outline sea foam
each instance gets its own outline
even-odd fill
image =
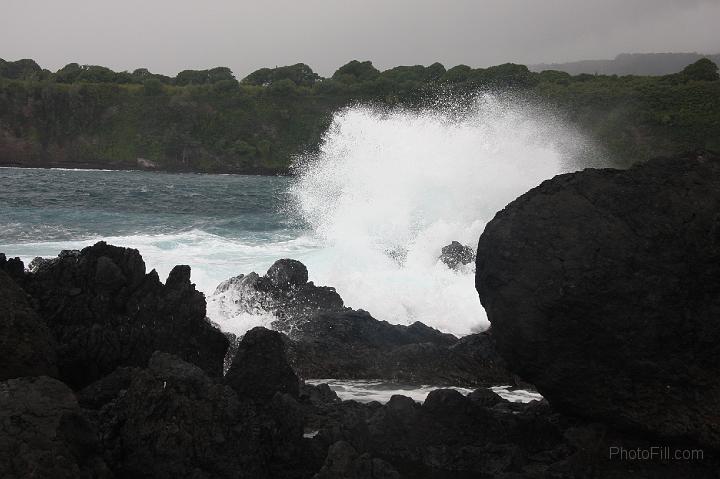
[[[551,176],[575,169],[574,160],[589,146],[584,137],[535,106],[488,94],[418,110],[388,110],[359,105],[337,112],[318,153],[299,157],[294,167],[298,176],[291,188],[294,208],[310,226],[323,245],[306,258],[310,274],[317,283],[335,286],[349,306],[365,309],[379,319],[402,325],[418,321],[460,336],[484,329],[489,325],[474,288],[474,265],[454,272],[438,260],[441,248],[455,239],[474,248],[487,222],[510,201]]]

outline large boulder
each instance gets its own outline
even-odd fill
[[[56,355],[56,345],[47,327],[30,305],[27,299],[27,294],[0,268],[0,381],[25,376],[38,376],[42,375],[57,376]]]
[[[488,224],[478,243],[475,283],[491,324],[497,347],[510,369],[529,381],[559,410],[670,438],[690,438],[720,448],[720,254],[720,158],[705,152],[676,158],[654,160],[627,170],[595,169],[554,177],[512,202]]]
[[[98,434],[79,406],[74,394],[66,385],[55,379],[45,376],[12,379],[0,383],[0,477],[9,479],[34,478],[73,478],[82,477],[106,478],[113,477],[102,458],[102,451]]]
[[[238,392],[241,397],[251,399],[259,403],[268,403],[276,393],[289,394],[293,397],[298,398],[300,386],[299,380],[289,363],[286,356],[286,346],[281,333],[261,327],[256,327],[246,333],[240,343],[232,363],[225,377],[225,382]]]
[[[112,246],[100,242],[81,251],[64,251],[56,259],[34,262],[34,272],[26,274],[21,284],[33,297],[41,317],[45,320],[58,344],[59,371],[61,379],[74,388],[80,388],[111,372],[119,366],[144,366],[154,351],[158,350],[172,353],[205,369],[210,375],[222,375],[223,360],[229,341],[207,321],[204,296],[190,282],[190,267],[178,266],[171,271],[166,284],[162,284],[154,270],[146,274],[144,261],[137,250]]]

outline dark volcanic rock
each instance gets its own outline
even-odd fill
[[[290,259],[280,259],[275,262],[268,270],[265,277],[270,280],[273,287],[280,289],[286,289],[303,285],[308,282],[308,271],[304,264],[296,260]]]
[[[15,280],[22,279],[24,272],[24,266],[22,261],[18,257],[7,259],[4,253],[0,253],[0,270],[4,271],[8,275]]]
[[[127,389],[131,383],[133,379],[141,370],[140,368],[124,367],[119,367],[116,370],[84,388],[77,393],[78,401],[82,407],[90,409],[99,409],[118,397],[122,391]]]
[[[720,271],[720,158],[710,154],[694,154],[679,158],[654,160],[627,170],[589,170],[555,177],[517,199],[496,215],[479,240],[476,283],[480,298],[487,312],[499,350],[511,369],[533,384],[559,410],[671,438],[689,438],[720,448]]]
[[[45,376],[13,379],[0,383],[0,477],[9,479],[34,477],[41,478],[113,477],[103,460],[98,434],[81,410],[73,393],[68,387],[59,381]]]
[[[308,273],[306,268],[301,262],[290,259],[282,259],[275,262],[263,277],[254,272],[228,279],[219,285],[213,295],[212,300],[224,303],[223,307],[253,313],[269,312],[278,318],[273,324],[273,329],[289,333],[297,324],[307,321],[314,314],[324,311],[342,311],[346,309],[342,299],[333,287],[315,286],[313,282],[308,282]]]
[[[57,371],[56,345],[47,327],[27,301],[27,295],[4,271],[0,270],[0,381],[25,376],[35,376],[46,375],[56,377]]]
[[[443,333],[418,322],[409,326],[395,325],[376,320],[368,312],[348,310],[344,312],[318,314],[308,321],[297,326],[290,335],[289,354],[292,364],[303,378],[385,379],[418,384],[432,384],[473,386],[505,384],[513,383],[513,376],[503,368],[503,362],[492,352],[493,344],[475,335],[459,340],[452,335]]]
[[[399,479],[400,475],[392,466],[383,460],[371,457],[368,453],[360,455],[349,443],[342,441],[338,441],[329,448],[326,460],[322,468],[314,477],[314,479]]]
[[[408,383],[478,386],[483,385],[516,384],[515,377],[505,369],[503,363],[494,352],[494,345],[487,335],[472,335],[460,340],[418,322],[408,326],[392,325],[384,321],[378,321],[365,311],[356,311],[344,307],[342,300],[333,288],[316,286],[307,280],[307,269],[299,261],[283,259],[276,262],[263,278],[253,273],[232,278],[218,286],[212,301],[229,301],[241,310],[255,313],[272,312],[279,320],[272,322],[272,328],[288,334],[288,353],[292,365],[302,378],[381,379],[403,381]]]
[[[253,401],[238,395],[233,389],[209,377],[202,369],[168,354],[158,352],[152,356],[147,369],[136,370],[125,391],[99,411],[99,421],[113,471],[120,477],[153,477],[164,478],[187,477],[254,478],[277,477],[308,477],[313,473],[302,468],[319,469],[319,464],[300,462],[293,457],[301,451],[302,431],[302,419],[292,406],[293,398],[278,395],[261,411]],[[292,467],[284,469],[289,463]]]
[[[144,366],[153,352],[157,350],[169,352],[200,366],[213,375],[221,376],[227,339],[206,320],[204,296],[189,282],[190,270],[188,266],[178,266],[172,270],[165,285],[161,284],[155,270],[146,275],[144,262],[137,250],[116,247],[100,242],[81,251],[64,251],[58,258],[37,263],[34,271],[23,278],[22,285],[34,298],[38,311],[49,327],[58,344],[60,378],[75,388],[80,388],[109,373],[119,366]]]
[[[452,241],[450,244],[442,248],[439,259],[451,269],[455,269],[462,265],[471,264],[475,259],[475,253],[470,246],[463,245],[456,241]]]
[[[286,346],[281,333],[260,327],[256,327],[246,333],[240,343],[232,363],[225,377],[225,382],[238,392],[242,397],[247,397],[261,403],[267,402],[277,393],[286,393],[296,398],[299,396],[299,380],[292,368],[288,363],[285,350]]]
[[[706,452],[703,460],[669,462],[665,460],[625,461],[609,457],[610,447],[621,447],[627,450],[648,450],[658,443],[653,440],[615,430],[606,426],[559,414],[545,401],[522,404],[509,403],[497,397],[490,405],[452,390],[437,390],[430,393],[423,405],[403,396],[393,396],[386,405],[357,403],[350,401],[325,406],[318,410],[325,419],[314,441],[330,449],[323,472],[332,471],[339,477],[356,477],[347,472],[348,464],[367,465],[370,458],[382,459],[405,477],[420,478],[538,478],[581,478],[624,479],[628,477],[641,478],[717,478],[718,458]],[[669,448],[685,449],[689,445],[668,443]],[[351,447],[337,445],[341,440]]]

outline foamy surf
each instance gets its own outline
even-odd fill
[[[299,158],[295,166],[298,177],[290,188],[295,208],[324,245],[307,257],[309,270],[318,283],[334,286],[349,306],[366,309],[377,318],[398,324],[410,324],[416,320],[459,336],[486,329],[489,324],[475,292],[472,266],[455,272],[437,260],[442,247],[455,240],[474,247],[486,223],[509,202],[549,177],[574,169],[571,159],[588,146],[581,136],[557,120],[530,107],[491,95],[480,95],[462,103],[456,102],[418,111],[384,110],[359,106],[339,112],[324,137],[319,153]]]
[[[102,240],[110,244],[138,249],[142,255],[148,270],[155,269],[163,281],[176,264],[190,264],[192,271],[192,280],[198,289],[210,297],[219,283],[230,277],[256,270],[264,272],[276,259],[283,257],[305,257],[317,247],[317,243],[307,236],[291,239],[280,238],[265,242],[251,242],[247,240],[223,237],[197,230],[174,234],[140,235],[112,237],[94,237],[78,240],[11,244],[3,246],[4,250],[20,257],[27,265],[35,256],[54,257],[63,249],[81,249]],[[222,326],[226,323],[231,324],[240,320],[232,317],[233,313],[213,309],[209,307],[209,317]],[[251,319],[248,324],[260,321],[260,319]]]
[[[421,386],[377,380],[348,380],[326,379],[312,379],[305,382],[312,385],[326,384],[343,400],[353,400],[365,403],[376,401],[383,404],[388,402],[393,395],[402,395],[410,398],[417,402],[423,403],[430,392],[439,387],[427,385]],[[504,399],[511,402],[526,403],[535,400],[541,400],[542,396],[537,392],[519,389],[513,389],[509,386],[496,386],[488,388]],[[467,396],[474,390],[460,387],[449,387]]]
[[[416,321],[459,336],[486,329],[488,324],[474,288],[473,264],[454,271],[438,260],[441,248],[454,240],[473,247],[489,219],[510,201],[547,178],[575,168],[570,160],[588,146],[581,136],[539,109],[488,94],[461,101],[449,101],[423,110],[380,110],[360,105],[337,112],[317,154],[297,158],[294,179],[283,178],[120,172],[3,169],[0,177],[5,189],[0,192],[5,228],[0,234],[0,250],[29,262],[36,256],[53,257],[62,249],[79,249],[100,240],[140,250],[148,269],[156,269],[163,279],[176,264],[191,265],[193,282],[208,296],[208,316],[224,329],[240,335],[252,327],[271,323],[268,313],[248,314],[213,294],[217,285],[226,279],[253,271],[262,274],[279,258],[294,258],[306,264],[311,282],[335,287],[349,308],[368,310],[375,318],[397,324],[409,324]]]

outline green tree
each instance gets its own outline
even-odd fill
[[[263,68],[255,71],[243,79],[241,83],[260,86],[268,86],[278,81],[288,79],[298,86],[312,86],[321,78],[309,66],[303,63],[298,64],[273,68]]]
[[[41,80],[43,77],[43,70],[34,60],[28,59],[23,59],[15,61],[8,61],[0,60],[0,77],[19,80]]]
[[[150,96],[155,96],[159,95],[163,93],[163,85],[161,81],[152,77],[145,80],[143,84],[143,91],[145,95]]]
[[[707,58],[702,58],[694,63],[690,64],[681,71],[681,75],[682,75],[691,80],[710,81],[715,81],[720,79],[720,75],[718,73],[718,66],[713,62]]]
[[[370,61],[361,62],[354,60],[342,66],[333,74],[332,79],[342,81],[346,83],[351,82],[360,82],[372,80],[378,77],[381,73],[372,64]]]
[[[76,82],[82,73],[82,69],[78,63],[71,63],[56,72],[55,77],[57,82],[64,83],[72,83]]]

